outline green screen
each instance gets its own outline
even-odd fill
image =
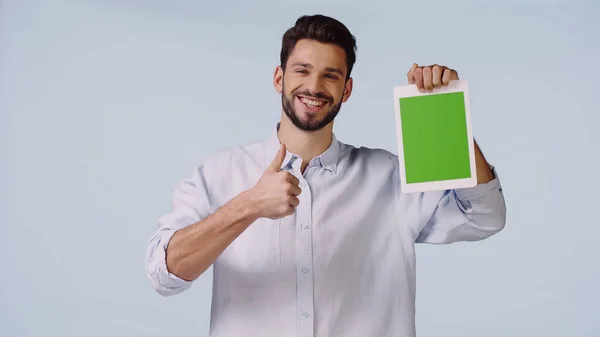
[[[467,178],[471,177],[464,96],[463,92],[448,93],[404,98],[400,98],[400,111],[403,139],[404,158],[407,183],[415,183]]]

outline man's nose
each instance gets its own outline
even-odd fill
[[[307,89],[314,95],[322,91],[323,82],[321,76],[317,75],[313,75],[308,78],[308,82],[306,84]]]

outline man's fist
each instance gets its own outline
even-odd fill
[[[452,80],[457,80],[459,79],[457,71],[448,67],[435,64],[428,66],[420,66],[414,63],[407,74],[408,84],[415,84],[420,92],[430,92],[435,88],[439,88],[443,86],[447,86]]]
[[[252,199],[257,208],[259,216],[272,219],[278,219],[294,213],[295,207],[299,205],[299,199],[296,197],[302,192],[299,186],[299,180],[292,174],[286,171],[279,171],[286,155],[286,149],[284,144],[281,144],[279,151],[272,162],[265,171],[262,176],[253,188],[251,188],[250,193]]]

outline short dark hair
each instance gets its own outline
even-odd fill
[[[346,26],[336,19],[322,15],[304,15],[297,19],[295,25],[287,30],[283,35],[280,59],[282,68],[285,71],[287,61],[297,42],[302,39],[314,40],[323,43],[335,44],[344,50],[346,55],[347,73],[346,79],[349,78],[356,60],[356,39],[350,32]]]

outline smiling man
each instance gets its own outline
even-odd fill
[[[352,88],[352,80],[349,75],[346,65],[345,50],[339,47],[332,49],[332,45],[313,40],[303,39],[298,41],[293,45],[284,45],[281,58],[289,60],[276,69],[274,84],[280,94],[283,90],[282,99],[283,110],[295,127],[304,131],[318,131],[331,124],[340,110],[342,103],[348,99]],[[283,81],[285,70],[289,70],[286,79],[287,84]],[[316,78],[310,73],[318,73],[320,78]],[[293,54],[288,54],[291,50],[295,50]],[[286,86],[290,89],[287,93]]]
[[[281,119],[264,139],[208,156],[174,191],[172,210],[159,219],[158,228],[149,241],[146,265],[148,277],[156,291],[164,296],[182,293],[212,265],[214,280],[210,335],[222,337],[244,336],[345,337],[384,336],[415,337],[415,243],[449,244],[454,242],[483,240],[503,229],[506,212],[504,199],[496,173],[476,146],[478,186],[466,189],[404,194],[400,190],[398,158],[386,150],[357,147],[338,141],[333,132],[333,123],[343,103],[351,97],[353,84],[351,74],[355,59],[355,39],[343,24],[329,16],[303,16],[283,35],[280,64],[275,70],[273,83],[282,100]],[[407,73],[408,82],[425,91],[435,90],[458,78],[456,70],[436,65],[422,67],[414,63]]]

